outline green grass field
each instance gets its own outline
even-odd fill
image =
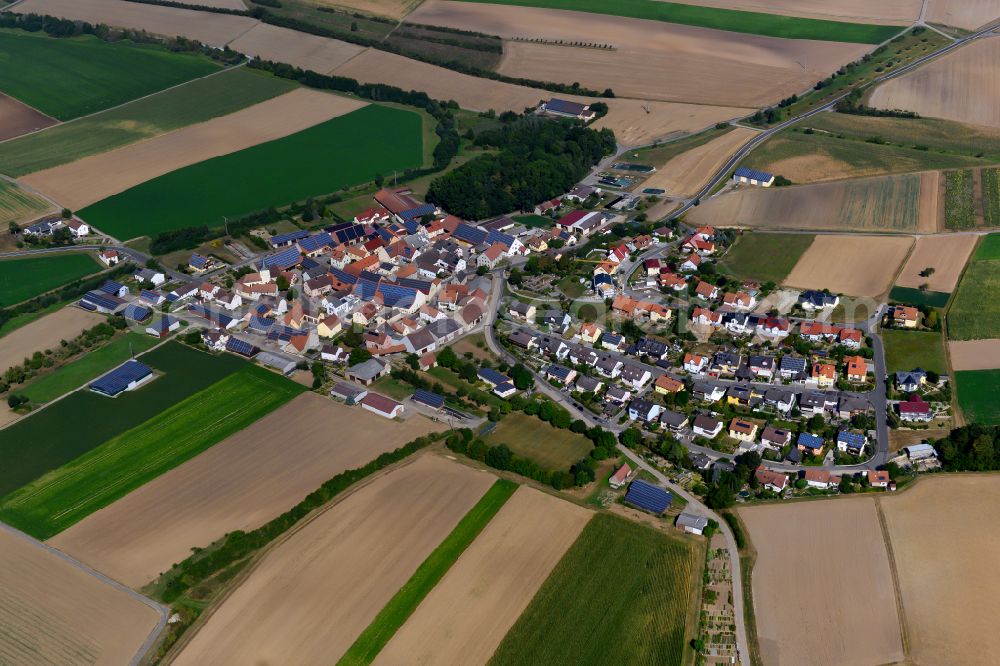
[[[153,479],[186,461],[232,434],[248,426],[305,390],[303,386],[258,366],[246,365],[237,372],[169,407],[144,423],[113,438],[66,464],[46,474],[0,500],[0,519],[40,539],[49,538]]]
[[[690,658],[688,640],[694,637],[698,627],[688,625],[701,577],[703,551],[697,545],[610,514],[600,512],[589,522],[503,640],[490,662],[494,666],[541,664],[605,665],[610,663],[633,664],[683,664]]]
[[[444,540],[434,550],[380,612],[337,663],[346,666],[358,666],[370,664],[426,596],[443,577],[459,557],[470,545],[518,488],[518,484],[508,480],[498,479]]]
[[[44,113],[60,120],[66,120],[105,109],[215,71],[220,67],[208,59],[199,55],[171,52],[159,46],[134,44],[127,41],[111,43],[88,36],[73,38],[52,38],[40,33],[32,33],[16,30],[0,30],[0,90]]]
[[[21,222],[29,220],[44,213],[52,208],[50,204],[40,197],[25,190],[14,183],[0,179],[0,225],[6,228],[10,222]]]
[[[948,373],[942,336],[939,332],[909,331],[894,329],[883,330],[883,340],[885,348],[887,369],[890,373],[898,371],[908,371],[920,368],[943,374]]]
[[[593,447],[592,442],[583,436],[566,429],[558,429],[536,417],[527,415],[521,412],[513,412],[502,419],[485,439],[491,445],[506,444],[516,455],[532,460],[546,470],[560,470],[567,469],[575,463],[588,456]]]
[[[85,384],[129,359],[131,353],[138,354],[146,351],[159,342],[156,338],[138,333],[129,333],[100,348],[90,352],[78,359],[32,382],[16,393],[26,396],[36,405],[48,402]]]
[[[44,131],[0,144],[0,172],[14,177],[71,162],[87,156],[103,152],[189,125],[234,112],[284,93],[296,87],[295,83],[259,70],[236,67],[206,78],[196,79],[185,84],[98,114],[52,127]]]
[[[976,226],[976,215],[974,197],[974,187],[972,170],[965,170],[951,171],[945,175],[945,227],[951,229],[969,229]]]
[[[719,266],[723,272],[742,279],[751,279],[763,282],[771,281],[780,283],[786,278],[802,255],[812,243],[816,236],[809,234],[779,234],[744,232],[719,261]]]
[[[985,261],[1000,260],[1000,233],[992,233],[982,237],[973,255],[973,260]]]
[[[950,339],[961,340],[996,338],[1000,337],[1000,300],[997,296],[1000,292],[1000,234],[990,234],[982,239],[960,282],[948,314],[948,334]]]
[[[78,214],[102,231],[122,239],[198,225],[222,227],[224,216],[235,217],[272,206],[279,206],[370,180],[377,175],[420,166],[422,158],[421,117],[415,113],[370,104],[363,108],[284,138],[209,160],[166,174],[85,208]]]
[[[890,300],[914,306],[926,305],[931,307],[940,308],[944,308],[947,304],[950,297],[949,293],[933,291],[924,291],[914,288],[894,286],[891,291],[889,296]]]
[[[4,260],[0,262],[0,305],[9,306],[29,299],[66,284],[79,278],[98,272],[102,266],[88,253],[59,253],[47,255]]]
[[[520,215],[512,216],[512,219],[528,228],[538,228],[547,229],[552,227],[554,223],[552,219],[545,216],[533,214],[528,214],[524,215]]]
[[[1000,169],[994,168],[981,170],[982,184],[982,199],[984,221],[986,226],[996,227],[1000,225]]]
[[[959,404],[968,422],[972,422],[989,425],[1000,425],[1000,401],[996,398],[1000,390],[1000,369],[992,370],[964,371],[956,371],[957,396]]]
[[[113,399],[85,390],[79,391],[7,427],[0,431],[0,484],[1,497],[132,428],[144,423],[172,405],[183,400],[245,366],[246,362],[232,355],[213,356],[171,341],[138,359],[165,374],[143,386]]]
[[[808,39],[870,44],[877,44],[900,32],[902,27],[882,26],[785,16],[753,12],[705,7],[653,0],[618,0],[611,2],[596,0],[499,0],[499,4],[569,10],[633,18],[655,20],[722,30],[792,39]],[[489,2],[492,0],[464,0],[472,2]]]

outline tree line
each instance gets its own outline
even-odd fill
[[[933,445],[939,456],[943,468],[947,471],[1000,471],[1000,426],[990,426],[979,424],[972,424],[954,429],[945,437],[934,441]]]

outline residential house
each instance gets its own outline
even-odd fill
[[[552,363],[545,370],[545,376],[549,379],[565,385],[571,384],[577,375],[576,370],[560,365]]]
[[[919,312],[916,307],[897,305],[892,308],[891,318],[894,326],[904,328],[916,328],[919,322]]]
[[[926,372],[919,368],[908,372],[895,372],[895,383],[897,390],[907,393],[912,393],[918,391],[926,385],[927,381],[927,377]]]
[[[807,469],[802,474],[802,478],[805,479],[807,486],[810,487],[825,490],[837,485],[838,481],[833,477],[829,471],[816,469]]]
[[[600,344],[603,349],[614,351],[623,351],[627,346],[627,341],[623,335],[609,331],[605,331],[601,338]]]
[[[856,350],[861,348],[863,337],[863,332],[859,329],[844,328],[840,330],[838,338],[839,344],[840,344],[849,349]]]
[[[668,345],[661,341],[645,337],[638,340],[630,351],[634,355],[639,357],[646,356],[655,359],[663,359],[668,355],[669,349]]]
[[[90,232],[90,228],[88,224],[76,219],[71,219],[66,222],[66,226],[69,228],[74,239],[78,239],[87,236]]]
[[[707,415],[698,415],[693,422],[693,430],[695,434],[710,439],[714,439],[721,432],[723,425],[722,421]]]
[[[762,335],[778,338],[786,338],[790,331],[790,324],[787,319],[768,316],[757,325],[757,332]]]
[[[798,298],[798,303],[804,310],[812,312],[818,310],[831,309],[836,307],[839,303],[839,297],[835,295],[820,291],[814,290],[806,290],[801,292]]]
[[[723,304],[734,310],[741,311],[751,311],[757,304],[756,298],[742,291],[734,292],[727,292],[723,297]]]
[[[580,392],[598,394],[605,384],[603,382],[593,377],[586,375],[579,375],[575,384],[575,389]]]
[[[626,363],[622,368],[619,377],[620,381],[630,387],[637,390],[645,386],[652,378],[651,372],[644,367],[633,363]]]
[[[321,320],[317,327],[317,332],[320,337],[329,338],[335,337],[337,335],[342,331],[342,324],[340,318],[336,315],[329,315]]]
[[[664,395],[678,393],[684,389],[684,383],[665,374],[658,376],[654,383],[654,389],[656,393],[659,393]]]
[[[734,375],[742,363],[742,357],[739,353],[734,351],[722,350],[714,354],[711,366],[711,371],[719,375]]]
[[[684,272],[694,272],[698,270],[702,262],[702,258],[698,254],[692,253],[679,265],[679,269]]]
[[[644,422],[650,423],[656,420],[659,416],[663,409],[662,406],[640,398],[635,398],[629,404],[628,411],[628,415],[631,420],[640,420]]]
[[[775,450],[779,450],[785,446],[790,444],[792,439],[792,432],[786,429],[778,428],[768,424],[763,430],[761,440],[764,446]]]
[[[672,432],[676,433],[689,426],[689,419],[687,415],[683,413],[670,410],[663,410],[659,417],[660,424],[667,428]]]
[[[719,294],[719,288],[716,286],[704,281],[699,280],[696,285],[694,292],[697,297],[707,301],[715,300]]]
[[[188,266],[190,270],[196,273],[202,273],[209,269],[210,261],[207,257],[194,252],[189,259]]]
[[[690,318],[693,324],[713,326],[718,327],[722,325],[722,314],[714,312],[707,308],[695,307]]]
[[[780,472],[770,470],[763,465],[759,465],[755,471],[755,479],[766,489],[778,493],[782,492],[787,488],[788,482],[788,476]]]
[[[569,314],[558,310],[551,310],[545,312],[543,316],[542,323],[550,328],[550,330],[562,334],[566,332],[572,322],[572,320]]]
[[[905,421],[912,422],[927,422],[933,420],[933,413],[930,405],[920,396],[914,393],[910,395],[908,400],[899,402],[897,406],[900,418]]]
[[[758,379],[765,379],[769,381],[773,378],[775,369],[775,361],[774,357],[762,355],[751,355],[748,360],[748,368]]]
[[[512,382],[511,378],[492,368],[486,367],[481,367],[477,373],[477,378],[481,381],[489,385],[492,389],[502,384],[510,383]]]
[[[814,363],[812,367],[812,372],[811,377],[821,388],[826,387],[832,387],[836,381],[836,369],[833,364],[823,363]]]
[[[692,394],[695,398],[707,403],[715,403],[722,399],[726,394],[726,388],[722,385],[709,382],[696,382],[693,387]]]
[[[862,433],[853,432],[848,430],[842,430],[838,432],[836,443],[837,449],[842,452],[857,456],[862,455],[867,444],[867,437]]]
[[[784,414],[788,414],[795,407],[796,401],[796,393],[790,390],[778,388],[769,388],[764,395],[764,400],[765,404]]]
[[[863,356],[851,356],[844,359],[846,368],[845,372],[848,381],[855,383],[864,383],[867,379],[867,375],[871,369],[868,362]]]
[[[807,360],[801,357],[787,355],[782,357],[779,366],[779,374],[783,379],[787,379],[795,381],[802,379],[805,375]]]
[[[873,471],[875,470],[868,470],[867,475],[868,481],[870,486],[876,488],[887,488],[890,484],[890,479],[889,472],[885,470]]]
[[[609,486],[613,489],[617,489],[627,484],[629,476],[631,475],[632,471],[628,464],[624,464],[616,470],[609,479]]]
[[[600,357],[595,367],[598,373],[605,377],[612,379],[616,379],[621,373],[624,363],[618,359],[609,355],[605,355]]]
[[[627,403],[631,397],[631,392],[621,387],[614,385],[610,385],[605,395],[605,399],[609,402],[621,405]]]
[[[729,426],[729,436],[735,439],[746,442],[755,442],[759,426],[752,422],[737,417],[732,420]]]
[[[799,434],[796,444],[797,448],[805,454],[816,456],[822,455],[824,448],[824,442],[822,437],[809,433],[804,432]]]
[[[698,354],[690,353],[686,353],[683,360],[683,366],[686,371],[693,374],[698,374],[704,371],[708,363],[708,358]]]
[[[117,250],[113,249],[108,249],[98,253],[98,259],[108,267],[118,264],[120,260],[120,256]]]
[[[508,338],[508,341],[513,345],[529,351],[533,348],[538,346],[538,338],[533,332],[523,329],[519,329],[511,334]]]

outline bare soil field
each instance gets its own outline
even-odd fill
[[[922,116],[1000,128],[1000,106],[994,102],[1000,95],[1000,39],[984,38],[917,69],[912,73],[893,79],[878,87],[871,95],[870,104],[876,108],[901,109],[917,112]]]
[[[177,664],[335,663],[425,559],[496,480],[492,475],[430,455],[422,455],[400,468],[369,481],[294,532],[264,556],[245,580],[224,600],[173,663]]]
[[[0,93],[0,141],[12,138],[56,124],[56,120],[15,99]]]
[[[903,448],[914,444],[918,444],[931,439],[935,439],[949,435],[950,429],[944,428],[931,428],[922,430],[908,430],[900,429],[890,430],[890,445],[889,449],[891,453],[898,451]]]
[[[893,552],[906,624],[911,661],[920,666],[947,664],[955,666],[981,664],[1000,649],[1000,636],[995,627],[995,619],[1000,610],[1000,578],[991,573],[1000,554],[1000,536],[994,510],[1000,501],[1000,477],[993,475],[963,475],[922,477],[915,486],[896,496],[880,500]]]
[[[685,152],[670,160],[641,184],[641,188],[661,188],[666,190],[669,196],[687,196],[695,194],[726,162],[739,148],[758,133],[753,130],[739,127],[702,145]]]
[[[592,515],[590,511],[537,490],[522,485],[460,557],[380,653],[374,664],[389,666],[406,663],[433,664],[485,664]]]
[[[42,192],[66,208],[79,209],[151,179],[189,165],[289,135],[365,106],[365,102],[312,89],[300,88],[239,111],[67,164],[36,172],[22,178],[23,182]]]
[[[896,282],[898,286],[917,288],[926,283],[929,290],[949,293],[954,290],[971,253],[976,244],[977,237],[973,235],[952,235],[921,236],[917,238],[913,251],[907,260]],[[934,273],[929,277],[920,277],[920,272],[928,268],[934,268]]]
[[[983,370],[1000,368],[1000,339],[984,339],[980,340],[960,341],[948,341],[952,369],[957,371],[968,370]]]
[[[818,235],[791,271],[784,284],[791,287],[819,289],[827,288],[834,292],[859,297],[876,297],[886,292],[891,286],[897,270],[913,243],[912,237],[871,236],[867,235]]]
[[[130,663],[158,622],[158,612],[151,607],[50,552],[5,528],[0,529],[0,663],[27,666],[47,664],[81,665],[86,664],[117,665]]]
[[[323,73],[329,72],[364,50],[361,46],[342,41],[309,34],[268,24],[260,23],[228,45],[233,49],[250,56],[256,56],[266,60],[287,63],[305,69]]]
[[[399,20],[406,16],[415,6],[419,5],[421,0],[313,0],[315,5],[337,8],[388,17]]]
[[[205,12],[130,2],[123,0],[26,0],[9,10],[24,14],[46,14],[72,20],[85,21],[94,24],[104,24],[140,30],[169,37],[184,36],[214,46],[223,46],[256,25],[259,21],[249,17]]]
[[[838,65],[859,58],[868,47],[864,45],[776,38],[719,31],[705,28],[582,12],[438,0],[424,3],[408,17],[409,21],[495,34],[508,39],[543,39],[547,41],[579,42],[613,45],[613,50],[511,41],[505,44],[505,56],[498,70],[505,75],[568,83],[577,82],[594,89],[612,88],[619,97],[741,106],[762,106],[808,87]]]
[[[762,661],[771,665],[810,664],[814,666],[854,666],[884,664],[902,660],[904,656],[890,562],[873,498],[858,498],[753,507],[739,510],[758,555],[752,578],[752,590]]]
[[[0,338],[0,368],[7,369],[33,355],[35,351],[43,351],[59,346],[61,340],[71,340],[83,331],[107,320],[105,316],[74,307],[64,307],[15,330]]]
[[[840,0],[836,2],[829,2],[825,0],[685,0],[684,4],[810,18],[887,25],[907,25],[916,20],[920,12],[921,0],[885,0],[876,3],[865,0]]]
[[[1000,0],[929,0],[928,9],[926,17],[926,22],[944,24],[970,30],[983,26],[1000,17]]]
[[[139,588],[188,555],[192,546],[204,547],[232,530],[252,530],[284,512],[334,475],[361,465],[441,426],[419,416],[401,424],[311,393],[306,393],[247,428],[96,513],[50,540],[50,544],[128,585]]]

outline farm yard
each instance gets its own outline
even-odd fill
[[[829,501],[762,506],[740,509],[739,514],[747,527],[757,555],[752,578],[753,603],[762,661],[769,664],[799,664],[858,666],[900,662],[904,655],[890,562],[874,501],[870,497]],[[810,618],[804,631],[789,632],[788,627],[801,625],[802,618]]]
[[[219,67],[207,58],[191,54],[173,53],[159,46],[133,44],[126,41],[111,43],[92,37],[58,38],[17,30],[0,30],[0,58],[6,63],[0,72],[0,90],[43,113],[59,120],[64,120],[105,109],[215,71]],[[43,86],[37,85],[42,79],[47,83]]]
[[[54,206],[41,197],[26,190],[15,183],[0,178],[0,225],[7,225],[11,222],[19,223],[28,221],[45,213],[54,210]]]
[[[186,462],[91,515],[50,540],[51,544],[132,587],[141,587],[190,553],[190,546],[204,547],[231,530],[252,530],[285,511],[327,480],[348,469],[353,469],[420,436],[438,430],[441,426],[419,416],[408,419],[404,425],[336,402],[309,391]],[[338,433],[335,439],[328,438],[331,432]]]
[[[224,216],[237,216],[274,205],[282,205],[311,196],[371,180],[376,174],[420,166],[422,159],[421,117],[415,113],[374,105],[370,105],[286,137],[176,170],[101,201],[80,211],[80,216],[102,231],[124,239],[196,225],[221,226]],[[351,160],[334,160],[315,146],[335,146],[343,154],[356,156]]]
[[[250,570],[246,578],[208,618],[175,660],[178,665],[231,662],[336,662],[433,551],[495,482],[495,476],[430,455],[424,455],[358,486],[271,548]]]
[[[695,195],[705,184],[729,159],[734,153],[757,133],[745,128],[736,128],[681,154],[668,161],[663,165],[655,165],[659,168],[640,185],[644,188],[663,188],[670,196]]]
[[[967,421],[985,424],[1000,425],[1000,402],[996,398],[997,388],[1000,384],[1000,369],[990,369],[988,370],[976,370],[956,371],[955,376],[958,402]]]
[[[912,237],[875,236],[853,235],[848,236],[830,235],[818,235],[799,260],[783,284],[794,287],[813,289],[829,289],[834,292],[861,297],[876,297],[888,291],[899,267],[913,243]]]
[[[755,280],[763,282],[771,281],[779,283],[786,279],[803,254],[812,244],[815,236],[810,234],[790,234],[751,232],[741,234],[736,241],[718,261],[721,270],[738,278]]]
[[[56,123],[57,121],[13,98],[6,95],[0,94],[0,141],[2,141],[50,126]]]
[[[956,286],[969,257],[977,242],[977,237],[973,235],[937,235],[917,237],[914,248],[906,262],[896,282],[897,286],[915,289],[925,285],[926,290],[947,293],[952,292]],[[924,276],[919,274],[929,268],[934,268],[932,275]]]
[[[969,170],[958,170],[945,174],[944,224],[947,229],[965,230],[976,226],[976,210],[974,193],[973,172]]]
[[[1000,299],[995,298],[1000,286],[1000,234],[991,234],[982,238],[978,247],[963,276],[948,313],[948,335],[951,340],[966,340],[1000,338]]]
[[[992,513],[1000,497],[1000,477],[963,474],[925,477],[907,491],[880,501],[894,555],[900,595],[906,621],[909,652],[913,663],[969,665],[982,663],[983,655],[1000,651],[1000,637],[994,629],[993,617],[1000,611],[1000,578],[977,574],[991,567],[1000,549],[1000,540]]]
[[[886,329],[882,333],[885,348],[887,369],[890,374],[899,371],[910,371],[918,368],[943,374],[948,374],[948,367],[945,356],[945,349],[942,336],[939,332],[923,331],[911,331],[895,329]]]
[[[558,429],[536,417],[527,415],[522,412],[514,412],[504,417],[486,438],[487,443],[494,446],[502,443],[507,445],[515,454],[532,460],[546,470],[558,470],[565,469],[587,456],[593,447],[592,442],[583,436],[566,429]]]
[[[10,306],[42,294],[85,276],[98,272],[102,267],[91,253],[60,253],[24,258],[0,260],[0,304]]]
[[[21,180],[69,208],[80,209],[164,175],[192,165],[288,137],[364,107],[364,102],[311,89],[300,88],[235,112],[136,143],[28,175]],[[278,154],[287,161],[291,151],[302,147],[299,143]],[[238,169],[239,160],[228,168]],[[141,215],[147,218],[151,211]],[[250,212],[242,209],[235,212]]]
[[[86,664],[122,664],[131,662],[158,623],[158,614],[155,609],[115,587],[4,527],[0,527],[0,627],[0,662],[8,664],[64,664],[74,666]]]

